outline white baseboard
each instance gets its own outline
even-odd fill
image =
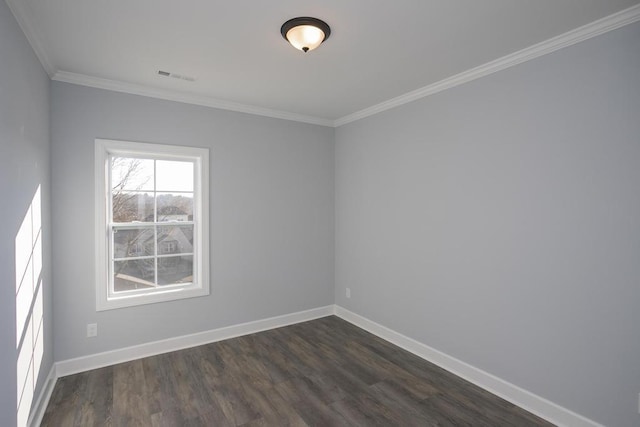
[[[334,305],[278,316],[202,332],[167,339],[100,353],[62,361],[56,363],[56,376],[60,377],[146,357],[197,346],[271,329],[320,318],[334,314]]]
[[[313,309],[249,322],[222,328],[143,344],[125,348],[57,362],[53,364],[43,388],[33,409],[28,422],[28,427],[36,427],[40,425],[52,394],[57,378],[94,369],[164,353],[197,346],[236,337],[312,320],[334,314],[334,305]]]
[[[54,362],[52,366],[43,386],[38,396],[36,403],[33,407],[27,423],[28,426],[32,427],[36,427],[40,426],[54,388],[57,379],[56,374],[56,366]]]
[[[475,367],[408,337],[337,305],[332,305],[313,309],[259,320],[188,335],[143,344],[125,348],[57,362],[53,366],[30,417],[29,426],[34,427],[40,425],[57,379],[64,376],[164,353],[197,346],[328,316],[333,314],[454,374],[558,426],[585,427],[603,427],[602,425]]]
[[[585,427],[603,427],[602,425],[521,388],[482,370],[477,368],[415,340],[390,329],[346,309],[335,305],[335,315],[438,366],[494,394],[558,426]]]

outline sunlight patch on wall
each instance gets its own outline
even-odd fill
[[[41,202],[41,191],[39,186],[26,213],[15,239],[16,297],[17,389],[17,426],[26,426],[34,396],[34,392],[44,352],[43,329],[42,264]]]

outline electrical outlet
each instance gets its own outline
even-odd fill
[[[87,324],[87,337],[96,337],[98,333],[97,327],[97,323],[93,323],[91,324]]]
[[[351,298],[351,293],[350,288],[346,288],[346,296],[347,298]]]

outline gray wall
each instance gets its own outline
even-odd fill
[[[61,360],[328,305],[333,303],[334,231],[333,227],[334,129],[225,111],[54,82],[52,86],[52,219],[55,232],[53,247],[55,294],[55,359]],[[95,311],[94,248],[94,138],[102,138],[205,147],[210,149],[211,296],[100,312]],[[99,337],[86,339],[86,323],[98,322]]]
[[[342,306],[601,423],[613,426],[639,426],[638,401],[640,382],[640,24],[634,24],[552,54],[395,109],[337,128],[336,138],[336,303]],[[345,287],[351,287],[352,299],[345,299]]]
[[[36,316],[44,310],[43,336],[44,351],[35,363],[39,366],[39,375],[34,394],[36,399],[53,364],[50,244],[51,239],[49,205],[50,192],[49,151],[49,79],[39,62],[5,2],[0,0],[0,215],[1,222],[0,233],[0,426],[16,426],[17,392],[17,347],[23,348],[16,338],[16,238],[38,187],[41,186],[41,210],[42,226],[42,252],[44,268],[35,280],[36,289],[42,289],[43,295],[42,305],[35,310]],[[25,351],[31,352],[31,338],[20,325],[21,338]],[[17,256],[21,259],[29,259],[30,249],[24,247]],[[30,280],[26,280],[24,286],[33,286]],[[18,281],[22,280],[22,272],[18,272]]]

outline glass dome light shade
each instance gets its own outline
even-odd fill
[[[301,25],[291,28],[286,34],[287,39],[295,48],[306,52],[316,48],[324,41],[325,35],[323,31],[319,28],[311,25]]]
[[[316,48],[325,40],[329,37],[331,31],[329,26],[324,22],[318,19],[309,17],[294,18],[284,23],[281,29],[282,36],[293,46],[297,49],[307,52]]]

